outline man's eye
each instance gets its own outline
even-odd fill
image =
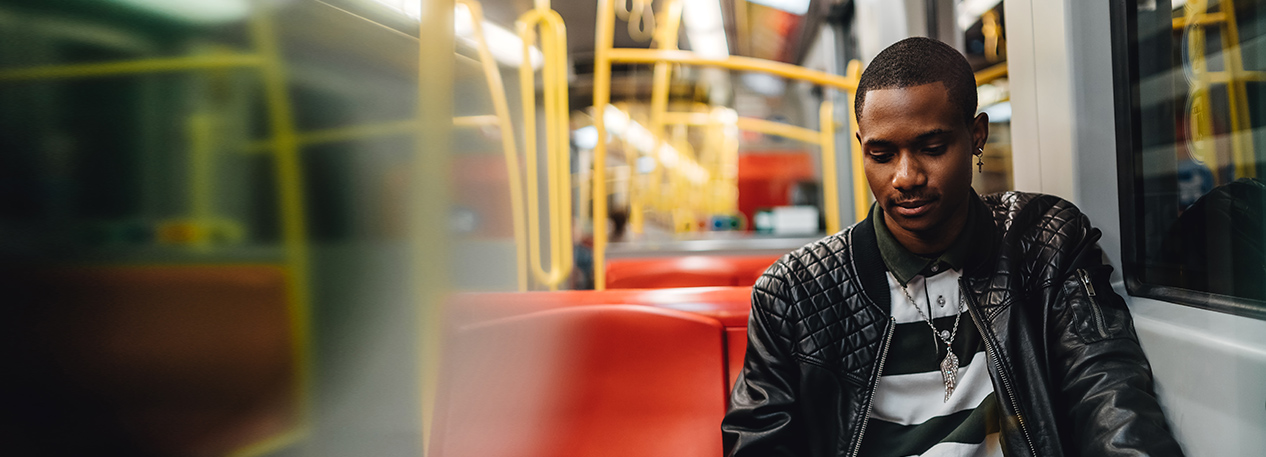
[[[879,163],[883,163],[888,161],[892,159],[893,154],[889,152],[879,151],[873,151],[869,153],[871,159]]]
[[[930,154],[940,154],[946,151],[946,145],[937,145],[935,146],[931,146],[924,148],[924,151]]]

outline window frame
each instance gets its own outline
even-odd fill
[[[1137,2],[1126,0],[1110,0],[1110,25],[1115,113],[1118,192],[1123,276],[1128,295],[1155,299],[1212,311],[1257,319],[1266,320],[1266,301],[1223,295],[1143,281],[1140,271],[1145,267],[1141,251],[1142,235],[1139,224],[1144,215],[1143,208],[1136,196],[1141,195],[1142,180],[1135,181],[1135,170],[1142,170],[1142,134],[1139,87],[1140,75],[1139,64]]]

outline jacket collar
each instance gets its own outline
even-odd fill
[[[891,307],[889,289],[886,276],[887,271],[877,242],[875,226],[876,209],[872,206],[869,216],[855,226],[850,242],[855,260],[856,274],[865,293],[884,315],[889,315]]]
[[[856,273],[866,294],[880,309],[885,315],[889,314],[891,305],[890,293],[886,275],[887,271],[878,243],[875,225],[876,218],[881,217],[873,204],[867,217],[856,225],[850,241],[858,271]],[[968,254],[964,263],[964,277],[970,277],[980,273],[982,265],[988,265],[990,260],[996,253],[998,243],[996,241],[998,229],[991,210],[978,195],[975,191],[971,190],[969,200],[970,212],[976,219],[968,241]]]

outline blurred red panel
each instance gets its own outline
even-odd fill
[[[747,228],[754,229],[753,218],[755,211],[762,208],[788,205],[791,188],[799,181],[817,181],[813,157],[807,151],[772,151],[758,153],[746,152],[739,155],[738,168],[738,209],[747,219]]]

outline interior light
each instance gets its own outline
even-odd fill
[[[980,111],[988,115],[990,123],[1006,123],[1011,121],[1012,115],[1012,107],[1010,101],[1005,101],[984,107]]]
[[[394,9],[415,20],[420,20],[421,16],[421,2],[414,0],[374,0],[375,2]]]
[[[174,19],[186,22],[204,24],[214,24],[230,22],[241,20],[250,14],[251,6],[249,0],[186,0],[182,1],[160,0],[112,0],[117,3],[145,10]]]
[[[966,30],[972,27],[980,18],[986,12],[996,7],[1002,0],[961,0],[957,5],[957,16],[956,20],[958,25],[961,30]]]
[[[518,35],[496,24],[483,20],[481,24],[489,51],[497,62],[510,67],[519,67],[522,63],[522,50],[523,42]],[[473,19],[468,7],[464,4],[458,3],[454,11],[454,33],[464,45],[475,49],[478,45],[473,26]],[[529,57],[533,69],[539,69],[543,64],[543,54],[535,45],[529,49]],[[377,0],[384,2],[389,0]]]
[[[749,0],[747,2],[759,4],[798,15],[804,15],[807,11],[811,0]]]
[[[740,79],[744,85],[753,91],[761,95],[768,96],[781,96],[786,90],[786,85],[784,80],[777,76],[759,72],[749,72],[741,74]]]
[[[581,128],[577,129],[572,132],[572,139],[577,148],[585,150],[593,149],[597,145],[598,139],[598,132],[595,126],[586,126]]]
[[[637,151],[645,155],[637,159],[636,165],[639,173],[645,174],[654,168],[655,159],[667,168],[673,168],[679,170],[686,179],[697,184],[703,184],[709,179],[710,173],[695,162],[687,158],[683,159],[678,151],[668,143],[662,143],[656,150],[656,138],[650,131],[635,121],[630,119],[626,113],[612,105],[608,105],[604,110],[603,120],[607,131],[616,138],[622,138]]]
[[[720,5],[719,1],[703,0],[686,1],[683,7],[682,20],[686,27],[686,33],[692,51],[701,56],[712,58],[721,58],[728,57],[728,43],[726,38]]]

